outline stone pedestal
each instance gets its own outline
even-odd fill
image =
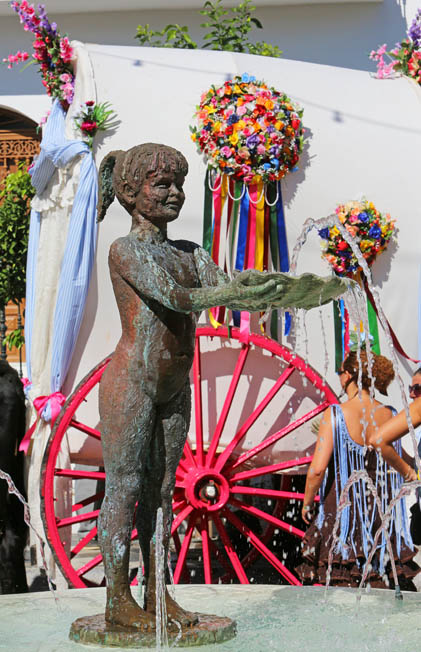
[[[130,648],[156,648],[156,633],[152,631],[148,632],[111,625],[105,622],[104,613],[91,616],[79,618],[72,623],[69,637],[73,641],[87,645],[101,645],[109,647]],[[177,631],[176,627],[168,632],[168,642],[169,646],[189,647],[219,643],[232,639],[236,634],[236,622],[226,617],[221,617],[213,615],[197,614],[199,621],[193,626]]]

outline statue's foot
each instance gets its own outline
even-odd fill
[[[169,594],[167,590],[166,592],[165,599],[168,624],[173,630],[172,624],[177,625],[177,624],[184,628],[198,623],[199,619],[197,614],[183,609]],[[154,595],[151,594],[151,599],[146,600],[146,613],[155,615],[156,611],[156,605]]]
[[[167,617],[169,621],[175,622],[179,623],[182,627],[188,627],[193,625],[197,623],[199,619],[197,614],[193,612],[188,611],[184,609],[167,593],[166,596],[166,603]]]
[[[112,625],[117,625],[123,627],[127,627],[139,629],[145,631],[156,630],[156,623],[154,614],[148,613],[141,608],[131,596],[118,596],[110,600],[112,607],[109,602],[106,607],[105,618],[106,622]]]

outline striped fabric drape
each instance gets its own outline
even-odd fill
[[[64,381],[71,359],[82,319],[94,258],[97,231],[96,218],[97,190],[97,173],[92,154],[87,144],[82,141],[65,140],[65,114],[58,100],[54,104],[43,135],[40,154],[31,171],[32,181],[38,195],[43,191],[57,168],[66,168],[77,156],[82,156],[79,182],[70,216],[66,245],[59,280],[57,300],[55,308],[53,330],[53,348],[51,368],[51,392],[59,391]],[[25,326],[28,377],[32,381],[31,363],[32,343],[35,309],[37,259],[41,214],[33,209],[31,216],[27,266],[27,302]]]

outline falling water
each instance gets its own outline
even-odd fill
[[[5,480],[8,486],[8,493],[15,495],[24,506],[24,520],[26,525],[31,528],[38,539],[40,544],[40,548],[43,566],[46,574],[49,589],[53,596],[58,611],[60,611],[61,607],[57,596],[49,575],[47,562],[46,561],[44,550],[45,543],[34,527],[31,522],[29,505],[18,490],[9,474],[0,469],[0,479]]]
[[[380,322],[384,330],[391,356],[396,378],[397,378],[412,440],[417,469],[420,470],[420,461],[415,434],[409,412],[409,408],[402,379],[400,375],[398,361],[388,324],[379,300],[379,294],[372,282],[371,272],[361,252],[356,239],[351,236],[335,214],[316,220],[310,218],[304,223],[302,231],[294,247],[290,269],[292,274],[296,274],[299,253],[306,241],[308,235],[313,228],[321,229],[335,225],[354,253],[363,271],[374,300]],[[391,549],[390,537],[387,531],[387,525],[390,519],[391,511],[399,498],[394,497],[384,515],[382,512],[379,497],[371,480],[366,472],[362,472],[378,506],[379,513],[381,517],[381,525],[376,535],[374,544],[365,565],[361,582],[360,589],[366,579],[381,531],[384,531],[395,583],[396,597],[401,598],[394,559]],[[350,315],[356,324],[362,321],[365,334],[370,333],[365,296],[361,288],[355,282],[343,297]],[[339,538],[338,534],[339,520],[341,512],[349,503],[348,493],[352,484],[361,478],[352,474],[341,494],[333,534],[333,539],[330,550],[326,586],[326,591],[328,590],[333,560],[333,552]],[[374,379],[372,375],[373,356],[371,350],[369,341],[367,336],[366,347],[369,374],[371,379],[370,396],[374,399]],[[363,413],[362,426],[364,443],[368,422],[367,415]],[[357,354],[360,362],[361,346],[361,339],[359,331],[357,337]],[[358,385],[358,391],[361,399],[361,364],[359,364]],[[398,497],[405,495],[409,490],[405,487],[401,487]],[[411,486],[420,486],[421,482],[411,483]]]
[[[168,649],[167,624],[167,619],[165,595],[166,591],[165,576],[165,551],[163,543],[163,513],[162,508],[158,508],[156,521],[155,540],[155,562],[156,584],[156,650]]]

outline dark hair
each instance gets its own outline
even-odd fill
[[[126,151],[119,150],[111,152],[102,160],[99,171],[99,195],[97,213],[97,221],[101,221],[104,217],[115,196],[124,208],[130,212],[133,207],[136,196],[143,182],[150,174],[154,174],[159,169],[167,171],[173,170],[181,172],[185,177],[188,172],[188,163],[182,153],[171,147],[164,145],[152,143],[147,143],[133,147]]]
[[[412,376],[418,375],[421,374],[421,367],[417,368],[412,374]]]
[[[387,389],[390,383],[394,378],[395,374],[392,362],[384,356],[372,353],[372,375],[374,379],[374,386],[382,394],[387,395]],[[359,361],[357,351],[351,351],[344,360],[343,365],[343,369],[351,375],[350,382],[355,381],[357,384],[359,373]],[[367,352],[363,350],[360,352],[361,368],[361,383],[364,390],[369,390],[371,383],[371,379],[369,373],[369,368]]]

